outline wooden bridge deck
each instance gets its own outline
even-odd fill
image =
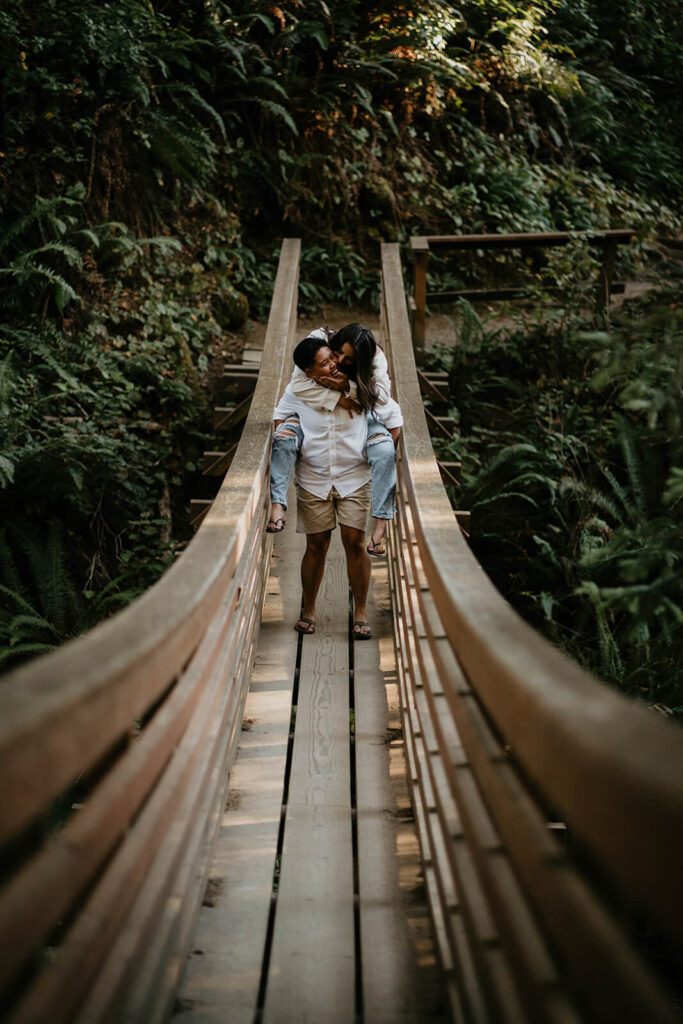
[[[589,677],[517,618],[487,579],[459,530],[434,455],[419,388],[398,245],[382,245],[381,324],[405,425],[398,451],[399,511],[389,531],[388,560],[374,564],[373,642],[349,644],[346,573],[338,537],[331,547],[315,636],[300,639],[291,628],[299,607],[300,541],[292,523],[281,537],[265,538],[272,410],[287,381],[295,339],[300,243],[284,240],[260,368],[246,425],[218,493],[189,547],[150,591],[91,633],[7,675],[0,688],[0,773],[4,783],[0,822],[0,991],[7,1024],[161,1024],[173,1015],[192,1024],[328,1021],[405,1022],[440,1018],[415,939],[415,909],[402,892],[403,835],[389,773],[393,751],[387,741],[387,692],[398,691],[410,789],[427,897],[446,997],[442,1014],[455,1024],[673,1024],[680,1021],[680,966],[683,962],[683,745],[680,731]],[[210,900],[195,924],[208,877]]]
[[[438,992],[430,966],[419,969],[408,921],[408,896],[399,887],[398,852],[399,827],[396,800],[390,781],[387,690],[396,684],[386,562],[374,562],[370,607],[373,641],[354,644],[349,639],[349,597],[343,550],[335,530],[318,604],[318,624],[314,636],[299,638],[292,627],[300,597],[299,567],[304,538],[294,532],[294,506],[290,506],[290,529],[276,537],[244,725],[205,900],[198,922],[178,1006],[180,1020],[193,1024],[312,1021],[414,1022],[437,1019]]]

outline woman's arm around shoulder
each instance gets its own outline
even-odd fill
[[[373,380],[377,389],[379,402],[382,403],[390,399],[391,391],[391,382],[388,371],[388,363],[384,352],[378,344],[374,355],[372,366]]]

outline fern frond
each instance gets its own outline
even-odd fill
[[[636,514],[637,510],[631,496],[615,477],[609,468],[603,466],[603,475],[606,478],[619,501],[627,518],[633,521],[637,518]]]
[[[513,499],[520,500],[525,503],[536,509],[539,507],[537,502],[528,495],[522,492],[510,491],[502,491],[492,496],[479,500],[472,501],[472,508],[478,510],[490,505],[503,501]]]
[[[203,98],[195,88],[186,83],[175,82],[164,86],[163,91],[167,93],[173,98],[180,109],[189,112],[190,106],[201,111],[216,125],[222,138],[226,139],[226,131],[223,119],[217,110]],[[191,104],[179,103],[179,97],[189,100]]]
[[[280,104],[274,101],[258,97],[245,97],[246,101],[255,103],[263,108],[284,122],[294,135],[299,136],[299,131],[294,121],[288,111]]]
[[[629,480],[636,508],[643,517],[647,515],[648,507],[647,497],[642,475],[643,467],[642,457],[636,446],[636,442],[632,432],[626,423],[622,422],[620,432],[620,442],[629,475]]]
[[[0,455],[0,489],[4,489],[14,481],[14,463],[7,457],[3,455]]]
[[[17,608],[23,609],[26,614],[35,615],[35,609],[29,600],[18,589],[13,589],[3,584],[0,584],[0,593],[13,602]]]
[[[27,626],[31,627],[31,631],[36,629],[49,631],[57,638],[59,638],[59,632],[51,622],[39,615],[25,613],[16,616],[12,619],[9,625],[9,630],[10,634],[25,633],[18,627]]]
[[[49,217],[62,206],[81,206],[80,201],[64,195],[59,195],[48,198],[39,197],[32,208],[8,227],[4,233],[0,234],[0,252],[16,238],[22,235],[31,227],[45,218]]]
[[[7,647],[0,650],[0,664],[21,660],[25,660],[29,655],[36,656],[55,649],[58,645],[45,642],[35,642],[30,642],[20,643],[12,647]]]

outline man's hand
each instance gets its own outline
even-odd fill
[[[338,401],[338,406],[346,410],[351,418],[355,413],[359,413],[362,411],[360,405],[355,401],[346,395],[342,394]]]
[[[316,383],[320,384],[325,387],[334,390],[342,392],[348,391],[349,385],[348,377],[342,373],[338,373],[333,376],[331,375],[321,375],[316,377]]]

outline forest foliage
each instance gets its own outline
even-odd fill
[[[683,312],[670,293],[645,297],[614,316],[610,331],[594,329],[582,315],[506,326],[484,323],[467,303],[459,304],[460,343],[456,348],[429,354],[433,364],[449,369],[452,414],[457,423],[454,441],[435,441],[442,457],[462,461],[461,485],[453,499],[472,512],[471,546],[499,590],[528,621],[596,674],[667,715],[683,716],[683,403]]]
[[[197,487],[200,454],[210,430],[207,399],[213,356],[230,351],[229,331],[267,310],[280,237],[303,237],[302,296],[304,303],[373,301],[379,241],[435,232],[634,227],[639,239],[624,259],[632,270],[657,257],[656,237],[680,231],[681,127],[677,106],[682,29],[674,0],[628,0],[617,8],[591,0],[472,0],[458,5],[432,0],[421,3],[181,0],[19,1],[0,9],[0,645],[4,668],[80,632],[148,586],[187,536],[186,503]],[[442,270],[462,283],[509,274],[511,268],[498,260]]]

